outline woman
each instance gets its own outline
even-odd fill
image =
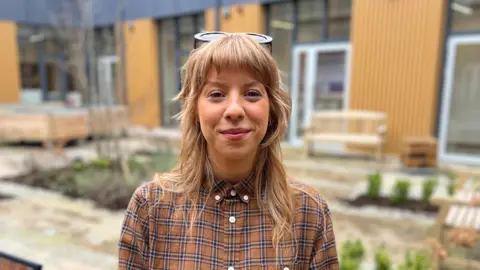
[[[183,69],[183,87],[177,98],[182,102],[182,109],[179,115],[181,121],[182,141],[178,164],[171,172],[155,176],[155,180],[138,188],[131,200],[126,213],[119,244],[119,269],[338,269],[337,253],[330,213],[326,203],[315,190],[287,178],[281,155],[280,143],[287,128],[292,103],[287,93],[280,88],[280,79],[277,66],[271,55],[271,37],[254,34],[238,34],[204,33],[196,35],[195,47]]]

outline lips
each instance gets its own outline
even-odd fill
[[[229,129],[221,131],[221,135],[222,133],[226,139],[234,141],[238,141],[246,138],[251,131],[250,129],[239,128],[235,128],[233,129]]]
[[[250,132],[250,129],[236,128],[232,129],[228,129],[221,132],[223,134],[230,134],[234,135],[239,134],[246,133]]]

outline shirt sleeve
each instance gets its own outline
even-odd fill
[[[148,269],[149,234],[148,217],[148,212],[145,198],[141,198],[141,194],[138,189],[132,197],[127,208],[123,223],[118,247],[119,249],[119,269],[125,270],[138,269]]]
[[[314,245],[310,265],[310,269],[323,270],[339,270],[339,265],[335,237],[333,229],[333,224],[331,218],[331,214],[327,204],[324,201],[321,206],[321,222]]]

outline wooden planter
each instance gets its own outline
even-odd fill
[[[427,137],[425,138],[408,138],[404,141],[401,153],[400,159],[404,166],[409,167],[437,167],[437,143],[435,139]]]
[[[45,107],[4,109],[0,110],[0,140],[7,141],[55,142],[58,141],[66,141],[86,138],[91,135],[98,134],[107,134],[111,131],[119,131],[126,128],[129,125],[127,108],[123,106],[114,106],[110,107],[96,107],[89,110],[85,108]]]

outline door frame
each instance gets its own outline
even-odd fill
[[[291,119],[289,127],[289,143],[295,145],[299,146],[303,145],[303,140],[299,137],[297,132],[299,125],[304,126],[309,124],[313,113],[315,104],[314,95],[315,71],[317,68],[316,64],[318,59],[318,52],[345,52],[345,72],[344,87],[343,108],[345,109],[349,107],[350,95],[350,85],[351,63],[352,49],[351,42],[347,41],[342,41],[340,42],[334,42],[311,44],[297,44],[293,46],[292,53],[292,77],[290,89],[291,89],[292,108]],[[304,76],[305,85],[304,86],[305,95],[304,102],[304,116],[300,123],[298,123],[298,109],[300,73],[300,65],[299,67],[300,55],[303,51],[306,53],[306,66]]]
[[[112,75],[112,64],[114,63],[118,63],[119,61],[119,57],[114,55],[105,55],[103,56],[99,56],[97,60],[97,73],[99,86],[100,88],[100,80],[103,80],[102,75],[106,74]],[[101,100],[102,98],[102,92],[104,96],[105,94],[108,101],[110,104],[107,105],[114,105],[117,98],[116,93],[116,89],[110,89],[110,93],[106,93],[105,91],[99,91]],[[111,77],[110,76],[105,78],[105,83],[108,84],[112,85],[113,82]],[[102,70],[103,66],[106,69],[104,74],[102,74]]]
[[[450,163],[469,164],[476,165],[480,164],[480,155],[456,154],[447,152],[447,142],[449,122],[449,118],[451,110],[452,93],[455,73],[455,69],[457,50],[458,45],[469,44],[478,44],[480,47],[480,34],[475,35],[461,36],[453,36],[448,38],[447,45],[447,54],[444,71],[443,93],[442,100],[442,106],[440,118],[440,129],[438,141],[438,145],[439,161]]]

